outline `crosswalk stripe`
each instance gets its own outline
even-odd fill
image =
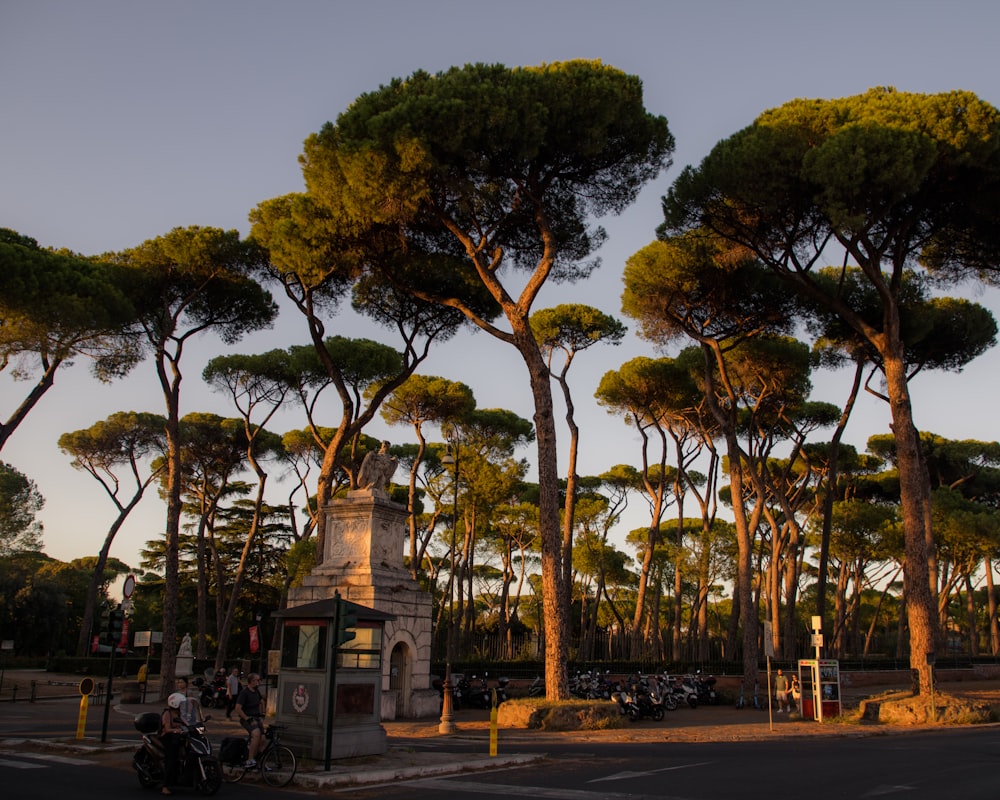
[[[37,763],[32,763],[8,759],[0,758],[0,767],[8,767],[16,769],[42,769],[46,768],[46,765]]]
[[[87,766],[95,763],[91,760],[89,760],[69,757],[46,753],[39,753],[22,751],[0,750],[0,755],[19,759],[23,759],[75,766]],[[32,765],[40,767],[45,765]]]

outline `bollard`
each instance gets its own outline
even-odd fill
[[[32,680],[30,683],[30,695],[29,702],[34,703],[36,699],[36,681]]]
[[[12,686],[12,690],[11,701],[12,703],[16,702],[16,695],[18,686],[16,682]]]

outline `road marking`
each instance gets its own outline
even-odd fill
[[[15,758],[41,761],[50,763],[77,766],[88,766],[94,763],[92,760],[74,758],[53,754],[8,750],[0,750],[0,755]],[[40,767],[45,765],[31,765]]]
[[[883,785],[872,789],[864,793],[861,797],[869,797],[882,796],[907,791],[912,791],[916,789],[916,786],[906,785],[890,785],[892,786]]]
[[[550,800],[683,800],[677,796],[667,795],[649,795],[629,793],[613,793],[531,786],[507,785],[443,779],[414,780],[413,784],[438,790],[466,794],[485,794],[539,798]]]
[[[639,777],[645,777],[655,775],[661,773],[709,765],[714,762],[695,762],[697,763],[686,764],[645,771],[632,771],[616,773],[617,774],[591,780],[589,783],[617,780],[624,780]]]
[[[8,767],[16,769],[42,769],[46,768],[46,765],[2,758],[0,758],[0,767]]]

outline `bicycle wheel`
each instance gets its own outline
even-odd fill
[[[238,763],[231,763],[221,762],[221,771],[223,780],[228,783],[235,783],[241,781],[247,771],[242,761]]]
[[[281,745],[269,747],[263,755],[261,762],[261,770],[264,781],[269,785],[275,787],[284,787],[293,780],[297,767],[295,754],[288,747]]]

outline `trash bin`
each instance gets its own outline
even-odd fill
[[[140,683],[136,681],[130,681],[124,683],[121,693],[121,702],[127,704],[140,703],[142,700],[142,687]]]

